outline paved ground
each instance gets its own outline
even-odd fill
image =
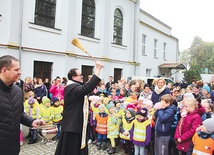
[[[56,149],[56,145],[55,143],[49,144],[47,145],[40,142],[40,140],[39,139],[37,143],[28,145],[27,143],[27,139],[26,141],[25,139],[24,144],[21,148],[20,154],[18,155],[54,155],[55,149]],[[107,151],[100,150],[98,151],[95,145],[91,144],[89,144],[89,154],[92,155],[108,155]],[[23,126],[23,137],[25,137],[27,135],[28,129],[27,127]],[[121,149],[117,148],[117,153],[113,155],[123,155],[123,151]]]

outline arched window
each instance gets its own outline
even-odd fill
[[[123,24],[123,17],[121,11],[118,9],[116,9],[114,13],[114,26],[113,39],[113,43],[117,44],[122,45],[122,40]]]
[[[83,0],[82,9],[82,17],[81,30],[81,34],[85,36],[92,37],[94,37],[95,25],[95,4],[94,0]]]

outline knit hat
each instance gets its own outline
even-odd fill
[[[213,121],[214,123],[214,118],[209,118],[205,120],[201,123],[204,125],[208,132],[209,133],[213,134],[214,132],[214,125]]]
[[[135,105],[131,104],[129,104],[126,106],[126,110],[131,109],[135,109]]]
[[[108,110],[112,107],[115,107],[114,104],[111,103],[106,106],[106,107]]]
[[[29,97],[28,100],[28,104],[32,105],[33,103],[34,105],[35,101],[33,97]]]
[[[149,111],[145,108],[143,108],[139,110],[136,115],[140,115],[144,117],[146,117],[148,112]]]
[[[153,102],[150,100],[146,99],[142,102],[151,107],[155,106],[154,105]]]
[[[207,85],[203,86],[202,89],[205,89],[209,94],[210,92],[210,87]]]
[[[186,98],[194,98],[194,95],[191,93],[185,93],[184,96]]]
[[[52,102],[53,104],[58,101],[60,100],[56,97],[55,96],[52,100]]]
[[[48,97],[44,96],[42,99],[43,106],[44,105],[46,105],[46,103],[50,103],[50,99]]]
[[[132,117],[135,117],[136,113],[135,110],[130,108],[131,109],[127,109],[126,112],[129,111]]]
[[[101,108],[105,109],[105,105],[104,104],[100,104],[98,108],[100,111]]]

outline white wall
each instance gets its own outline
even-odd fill
[[[56,18],[55,29],[34,24],[35,0],[19,0],[15,1],[9,0],[6,1],[0,0],[5,5],[0,5],[0,13],[2,16],[0,19],[0,55],[9,54],[21,59],[22,78],[29,76],[33,76],[33,61],[42,61],[53,62],[52,78],[59,76],[67,76],[68,69],[75,67],[81,69],[81,65],[94,65],[94,61],[79,49],[71,44],[72,38],[77,38],[88,51],[92,55],[98,59],[104,60],[103,63],[105,67],[101,74],[102,78],[107,82],[109,75],[114,75],[114,68],[118,68],[122,69],[122,77],[126,78],[134,75],[136,69],[136,76],[145,76],[145,70],[149,68],[153,70],[151,76],[159,74],[157,66],[165,62],[175,62],[177,49],[176,48],[177,40],[171,37],[171,28],[157,19],[146,13],[139,10],[139,2],[135,4],[129,0],[95,0],[96,8],[95,38],[86,37],[81,35],[82,0],[57,0]],[[114,11],[117,7],[120,9],[123,15],[123,41],[122,46],[113,44],[113,27]],[[141,40],[142,34],[147,34],[147,44],[146,46],[148,55],[146,57],[141,55]],[[153,59],[153,42],[154,38],[158,39],[158,59]],[[162,60],[162,50],[163,42],[167,42],[167,61]],[[133,60],[142,65],[134,67]],[[73,53],[73,56],[67,56],[67,52]],[[16,47],[11,48],[7,46],[11,44]],[[147,25],[141,23],[145,22]]]

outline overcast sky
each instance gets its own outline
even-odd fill
[[[214,40],[214,0],[140,0],[141,8],[142,9],[153,16],[158,19],[172,28],[171,34],[175,37],[179,39],[179,50],[182,51],[190,47],[193,40],[195,36],[197,36],[201,37],[203,41],[208,42],[213,42]]]

